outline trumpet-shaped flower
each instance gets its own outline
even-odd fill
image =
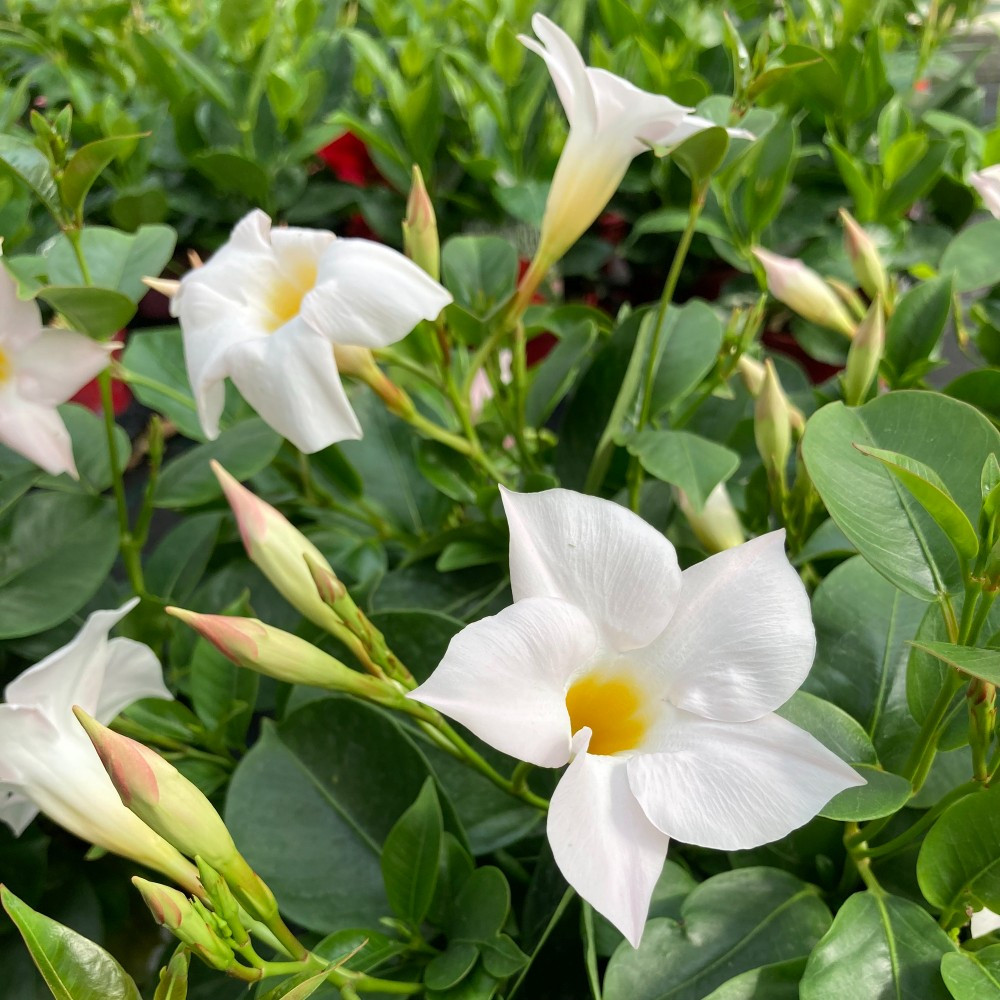
[[[803,683],[813,659],[815,639],[807,594],[784,554],[782,532],[773,532],[716,555],[680,573],[673,545],[636,515],[611,502],[561,489],[532,494],[503,493],[510,530],[513,606],[465,628],[453,640],[436,672],[410,696],[451,716],[498,750],[542,767],[567,767],[551,800],[547,830],[555,860],[568,882],[637,946],[670,839],[722,850],[749,848],[778,839],[812,818],[834,794],[863,782],[854,771],[809,734],[773,713]]]
[[[15,281],[4,267],[0,266],[0,442],[55,476],[64,472],[78,478],[69,433],[56,407],[66,402],[108,365],[111,350],[119,346],[115,343],[99,343],[81,334],[65,330],[43,328],[39,308],[35,302],[18,300]]]
[[[78,837],[164,873],[191,891],[200,892],[196,869],[122,804],[95,750],[71,711],[74,704],[83,705],[98,718],[108,722],[132,702],[143,697],[171,698],[162,681],[160,665],[149,647],[126,638],[108,639],[108,632],[137,604],[137,598],[117,610],[91,613],[77,637],[11,682],[5,689],[5,703],[0,705],[0,818],[19,835],[39,811]]]
[[[986,207],[996,218],[1000,219],[1000,164],[996,164],[981,171],[970,175],[970,181],[980,195]]]
[[[341,383],[335,356],[336,346],[384,347],[405,337],[421,319],[434,319],[451,300],[450,295],[415,264],[387,246],[361,239],[338,239],[329,231],[272,227],[267,215],[257,209],[238,222],[229,240],[208,262],[185,275],[171,302],[172,314],[180,318],[188,372],[204,432],[216,438],[225,399],[224,380],[228,376],[265,421],[303,451],[314,452],[338,441],[361,438],[362,430]]]
[[[569,35],[542,14],[535,14],[531,23],[538,40],[519,35],[520,42],[545,60],[570,125],[568,137],[554,175],[545,209],[537,258],[547,266],[557,260],[599,216],[622,181],[632,159],[652,146],[673,147],[698,132],[716,124],[662,95],[652,94],[603,69],[588,67]],[[733,136],[752,139],[754,135],[742,129],[730,129]]]

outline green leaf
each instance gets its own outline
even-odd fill
[[[479,950],[474,943],[454,941],[449,943],[445,951],[433,959],[425,968],[424,981],[428,989],[440,991],[451,989],[467,977],[479,958]]]
[[[702,509],[711,491],[735,472],[739,464],[739,457],[737,453],[713,441],[685,431],[647,429],[638,433],[627,442],[628,451],[637,457],[646,471],[656,478],[681,488],[698,511]]]
[[[904,387],[919,381],[926,370],[926,364],[944,331],[951,307],[953,290],[951,277],[947,275],[936,280],[922,283],[911,289],[901,297],[886,326],[886,341],[883,364],[890,377],[893,387]]]
[[[48,285],[39,289],[37,295],[64,316],[72,329],[97,339],[106,339],[125,328],[136,312],[135,303],[122,293],[112,289],[93,286],[64,286]]]
[[[272,462],[282,443],[281,437],[258,418],[251,418],[222,433],[214,441],[194,447],[164,467],[154,495],[156,506],[183,508],[201,505],[221,496],[222,490],[209,464],[212,459],[219,461],[233,476],[242,481],[258,473]]]
[[[995,911],[1000,910],[1000,785],[987,791],[973,793],[955,802],[944,811],[922,842],[917,862],[917,878],[925,898],[945,915],[959,913],[967,906],[977,910],[984,906]]]
[[[225,819],[243,853],[282,901],[282,909],[291,920],[318,932],[373,925],[389,911],[380,866],[382,846],[397,818],[412,805],[430,773],[426,759],[408,735],[387,714],[354,700],[334,696],[306,704],[277,724],[265,721],[259,740],[236,767],[227,797]]]
[[[522,968],[528,961],[528,957],[507,934],[499,934],[494,940],[479,943],[485,969],[491,975],[501,979],[507,978]]]
[[[920,462],[895,452],[858,445],[859,451],[882,462],[889,470],[911,493],[945,533],[960,556],[970,561],[978,554],[979,544],[977,534],[970,520],[950,495],[946,486],[934,470]]]
[[[102,171],[114,158],[126,155],[135,147],[136,143],[148,133],[140,134],[108,137],[87,144],[77,150],[68,161],[59,183],[63,204],[74,218],[82,218],[84,202],[87,194]]]
[[[190,954],[185,948],[180,947],[171,958],[167,966],[160,970],[159,981],[153,1000],[186,1000],[188,993],[188,976],[190,961]]]
[[[914,902],[894,896],[863,892],[851,896],[837,914],[833,925],[811,954],[800,987],[801,1000],[869,1000],[876,997],[915,998],[922,1000],[947,1000],[948,995],[939,972],[941,957],[956,948],[926,911]]]
[[[654,418],[687,397],[698,385],[714,364],[722,345],[725,331],[721,320],[713,308],[700,300],[694,299],[681,306],[668,309],[661,336],[662,350],[658,361],[653,389],[651,413]]]
[[[118,551],[118,527],[112,502],[106,498],[74,493],[37,492],[23,498],[0,518],[0,549],[4,554],[0,575],[0,639],[24,636],[52,628],[80,609],[97,591],[107,577]]]
[[[939,270],[942,275],[953,274],[956,291],[962,293],[985,288],[1000,282],[1000,255],[996,252],[1000,243],[1000,220],[991,219],[968,226],[957,234],[945,249],[939,264]]]
[[[459,503],[472,504],[476,499],[476,492],[473,485],[478,478],[469,460],[439,442],[423,440],[417,444],[416,450],[418,467],[425,478],[442,493]]]
[[[134,982],[110,954],[80,934],[33,910],[6,888],[0,886],[0,900],[21,934],[35,964],[56,1000],[142,1000]]]
[[[492,866],[484,866],[474,870],[460,890],[454,901],[447,925],[449,941],[490,942],[498,935],[505,923],[510,910],[510,890],[506,879],[500,869]]]
[[[437,880],[443,831],[443,818],[433,779],[428,777],[412,806],[401,816],[386,837],[381,856],[382,873],[389,902],[396,914],[417,928],[426,915],[433,899]]]
[[[945,953],[941,961],[941,974],[954,1000],[987,1000],[992,997],[1000,996],[1000,945],[993,945],[974,952],[961,951]]]
[[[925,652],[946,664],[974,677],[981,679],[993,684],[1000,684],[1000,650],[965,646],[944,642],[925,640],[912,642],[914,648]]]
[[[832,820],[861,822],[892,815],[908,802],[912,795],[911,783],[905,778],[872,765],[858,764],[855,769],[868,783],[863,786],[847,789],[836,795],[818,814]]]
[[[271,197],[271,183],[267,173],[259,164],[238,152],[223,150],[209,150],[196,153],[190,159],[191,165],[211,182],[219,191],[240,195],[250,202],[256,204],[269,204]]]
[[[624,942],[611,958],[604,981],[604,1000],[698,1000],[742,972],[806,956],[830,925],[830,915],[815,889],[782,870],[756,867],[733,870],[712,877],[695,888],[683,902],[680,919],[659,918],[648,921],[638,950]]]
[[[442,247],[441,262],[443,282],[459,304],[482,320],[513,293],[516,284],[518,271],[518,255],[514,247],[505,240],[494,236],[454,236],[447,240]]]
[[[675,147],[663,151],[661,155],[669,155],[692,181],[696,187],[703,185],[707,182],[723,162],[729,147],[729,135],[724,127],[714,126],[695,133]]]
[[[164,537],[144,566],[145,582],[150,593],[175,604],[183,604],[201,581],[213,553],[223,518],[221,512],[208,512],[187,517]]]
[[[944,591],[961,585],[958,561],[946,536],[919,504],[884,467],[867,459],[856,446],[896,451],[935,469],[958,505],[972,521],[977,518],[981,501],[980,471],[988,455],[1000,448],[1000,433],[974,408],[936,393],[905,391],[886,394],[859,408],[850,409],[839,403],[831,403],[809,418],[801,448],[810,475],[832,518],[867,560],[901,590],[924,600],[933,600]]]
[[[261,1000],[306,1000],[317,992],[326,982],[329,975],[329,968],[311,975],[301,974],[276,987],[265,995]]]
[[[39,149],[32,144],[8,135],[0,135],[0,168],[27,186],[39,199],[50,212],[58,213],[58,193],[49,162]]]
[[[995,421],[1000,423],[1000,368],[989,368],[967,372],[948,384],[942,391],[946,394],[975,406]]]
[[[806,965],[806,958],[797,958],[748,971],[728,981],[708,995],[704,1000],[799,1000],[799,983]]]

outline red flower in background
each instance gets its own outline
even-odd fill
[[[95,379],[81,388],[79,392],[73,396],[71,401],[81,404],[90,410],[99,413],[102,409],[99,382]],[[118,415],[127,410],[132,400],[132,395],[127,385],[121,381],[112,380],[112,397],[114,414]],[[128,334],[128,330],[122,330],[117,334],[116,339],[124,344]],[[121,353],[121,348],[113,352],[112,357],[117,360]]]
[[[355,186],[366,187],[385,183],[384,179],[375,165],[364,142],[351,132],[347,131],[327,145],[317,151],[317,155],[324,161],[338,180]]]

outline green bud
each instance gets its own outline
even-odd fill
[[[188,996],[188,977],[190,961],[190,951],[181,945],[176,951],[166,966],[160,970],[158,984],[153,1000],[182,1000]]]
[[[844,227],[845,247],[859,285],[872,300],[881,297],[884,302],[889,301],[889,277],[876,246],[869,235],[845,209],[840,209],[840,216]]]
[[[786,469],[791,450],[791,428],[790,405],[781,385],[772,361],[765,362],[765,374],[755,406],[754,430],[757,447],[769,476],[784,486]]]
[[[860,405],[866,397],[871,386],[876,379],[884,351],[885,341],[885,321],[881,298],[876,298],[859,327],[849,349],[843,381],[845,402],[850,406]]]
[[[438,281],[440,274],[440,247],[435,212],[431,202],[419,167],[414,164],[412,170],[412,182],[407,204],[406,216],[402,224],[405,254],[434,279]]]
[[[207,896],[219,918],[228,928],[237,947],[243,948],[249,941],[249,936],[243,924],[240,913],[240,906],[224,878],[199,856],[195,858],[203,888]]]

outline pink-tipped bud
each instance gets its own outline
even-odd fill
[[[166,928],[211,967],[224,971],[234,964],[235,958],[232,949],[219,933],[207,911],[175,889],[134,876],[132,881],[158,924]]]
[[[889,295],[889,277],[874,241],[846,209],[840,209],[840,215],[844,228],[845,248],[850,259],[854,273],[859,285],[872,300],[880,296],[885,302]]]
[[[710,493],[702,509],[696,509],[684,491],[678,488],[675,491],[677,502],[695,535],[708,553],[713,554],[738,546],[745,541],[745,535],[737,512],[732,503],[724,483],[719,483]]]
[[[340,620],[320,598],[305,562],[305,554],[333,572],[328,563],[316,547],[277,510],[244,487],[217,462],[212,460],[211,466],[218,479],[236,519],[248,556],[289,603],[313,623],[329,631],[336,631]]]
[[[257,620],[232,616],[201,614],[169,606],[166,612],[193,628],[237,665],[290,683],[303,684],[338,690],[350,689],[360,675],[304,639]]]
[[[769,360],[765,365],[765,377],[755,405],[754,428],[755,438],[759,452],[770,477],[783,484],[787,465],[791,450],[791,424],[788,400],[781,385],[773,363]]]
[[[853,406],[862,404],[877,376],[885,345],[885,322],[881,299],[876,298],[858,329],[857,333],[849,349],[843,380],[845,401],[848,405]]]
[[[766,372],[765,365],[746,355],[742,355],[737,362],[737,370],[747,390],[754,399],[758,398],[764,383]],[[805,430],[805,417],[802,411],[788,400],[789,414],[793,430],[800,434]]]
[[[412,182],[407,204],[406,215],[402,225],[405,254],[433,278],[438,281],[440,273],[440,246],[435,212],[418,165],[414,165],[412,171]]]
[[[855,327],[847,310],[837,295],[821,277],[800,260],[784,257],[762,248],[755,248],[753,252],[763,267],[766,275],[768,287],[774,297],[805,319],[818,325],[832,329],[848,337],[853,337]]]

